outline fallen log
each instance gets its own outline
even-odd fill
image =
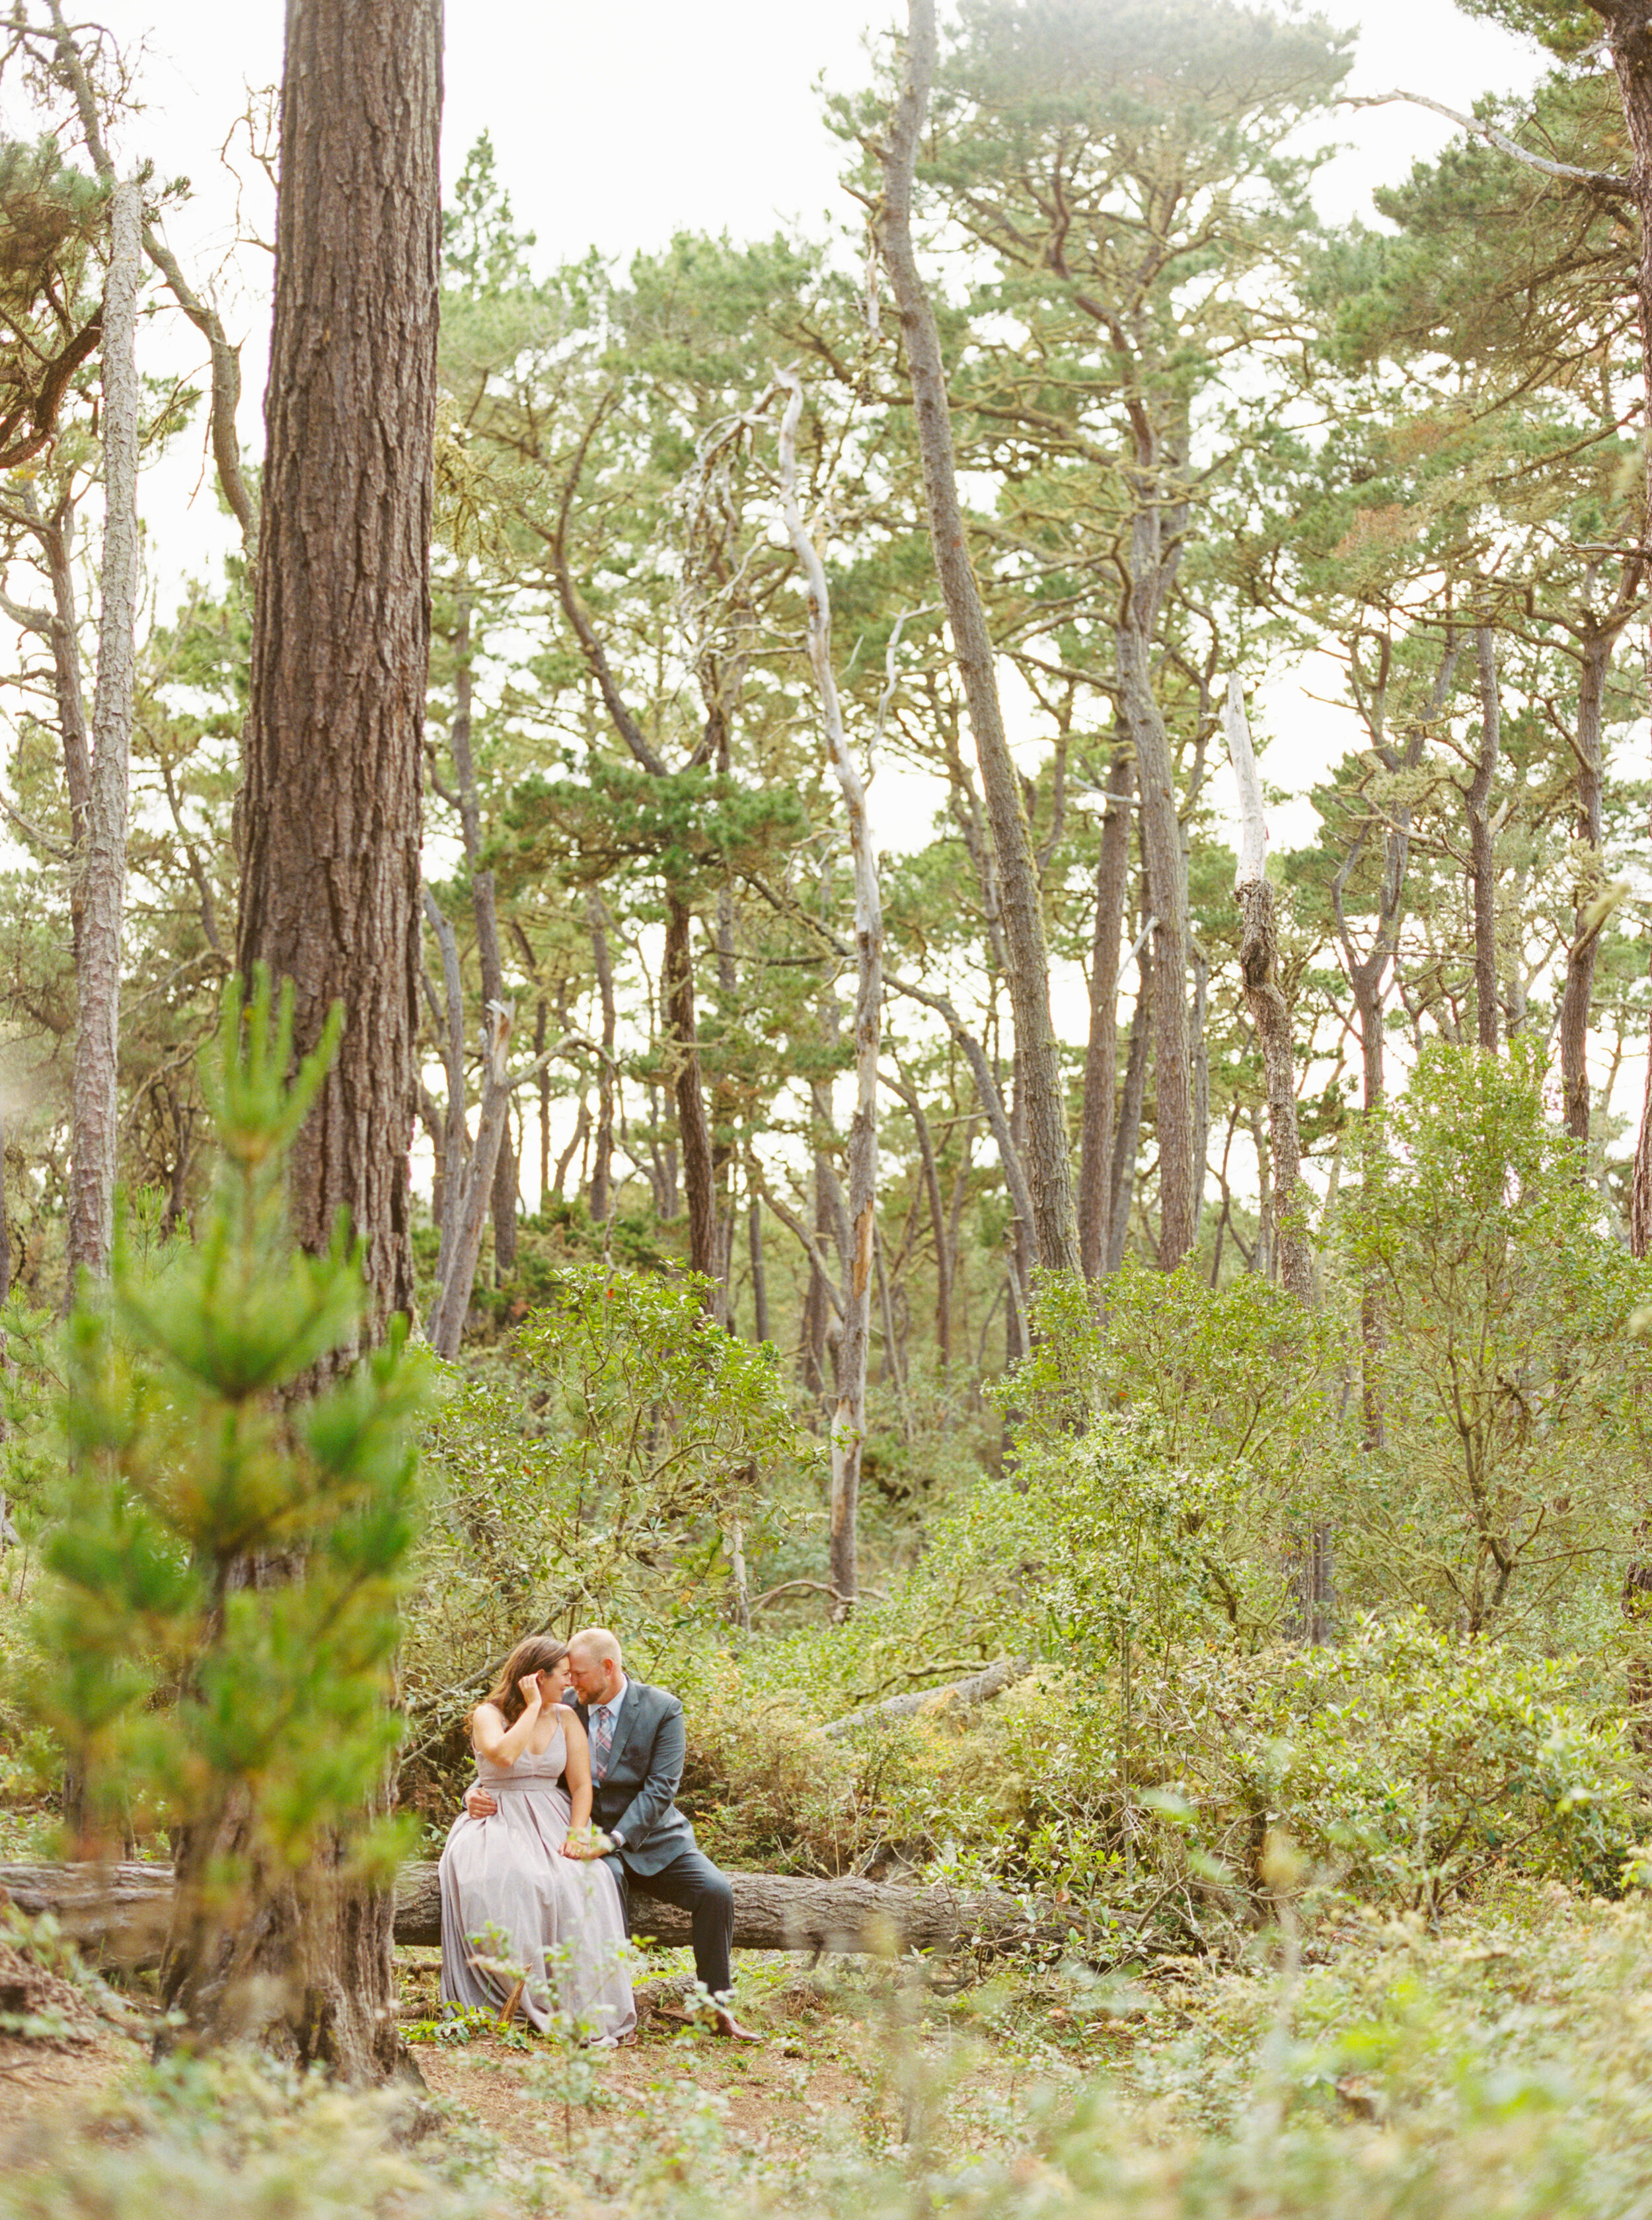
[[[996,1891],[963,1894],[944,1887],[918,1888],[847,1877],[826,1880],[782,1874],[732,1873],[734,1896],[734,1946],[743,1949],[945,1954],[966,1946],[1001,1953],[1061,1944],[1074,1924],[1055,1905],[1039,1905],[1032,1910]],[[126,1863],[106,1868],[91,1865],[0,1866],[0,1896],[30,1915],[51,1912],[68,1937],[132,1964],[153,1964],[159,1958],[170,1918],[173,1876],[168,1866]],[[402,1866],[396,1885],[395,1936],[398,1944],[435,1946],[440,1943],[439,1868],[431,1861]],[[647,1894],[642,1883],[633,1883],[633,1934],[671,1947],[690,1941],[689,1915]]]
[[[852,1712],[830,1723],[821,1731],[829,1738],[840,1737],[868,1723],[887,1724],[925,1714],[939,1714],[988,1701],[1033,1671],[1033,1661],[1025,1657],[1001,1659],[978,1673],[951,1683],[900,1694]]]

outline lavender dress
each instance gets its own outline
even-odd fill
[[[519,2008],[542,2031],[560,2009],[595,2041],[614,2041],[631,2032],[637,2018],[625,1956],[625,1927],[618,1886],[602,1861],[574,1861],[559,1855],[571,1819],[569,1795],[556,1785],[565,1764],[565,1734],[560,1726],[543,1754],[523,1753],[508,1768],[477,1755],[478,1778],[499,1804],[496,1815],[476,1820],[462,1811],[452,1827],[440,1861],[442,1957],[440,1992],[443,2001],[501,2011],[514,1977],[477,1965],[477,1955],[496,1958],[528,1974]]]

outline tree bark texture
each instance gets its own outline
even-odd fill
[[[102,408],[106,520],[103,547],[98,661],[92,720],[92,755],[83,844],[75,859],[80,889],[68,1229],[69,1291],[82,1269],[101,1279],[109,1269],[119,1132],[118,1102],[121,953],[127,857],[128,792],[134,702],[139,551],[136,496],[140,405],[135,343],[142,201],[137,182],[116,184],[110,200],[110,246],[103,310]]]
[[[836,1616],[846,1616],[857,1593],[857,1511],[866,1410],[878,1171],[878,1058],[881,1043],[883,926],[878,869],[861,772],[847,742],[832,661],[828,587],[821,556],[804,527],[797,496],[796,436],[804,399],[801,380],[794,371],[782,371],[777,381],[789,395],[779,435],[782,514],[794,552],[803,574],[808,601],[807,652],[820,703],[827,756],[843,799],[853,876],[856,986],[854,1013],[855,1101],[848,1138],[848,1239],[844,1267],[843,1319],[831,1438],[828,1567]]]
[[[1490,799],[1500,749],[1500,713],[1494,634],[1489,627],[1480,626],[1475,634],[1481,706],[1481,729],[1479,757],[1464,798],[1469,834],[1477,1045],[1495,1054],[1500,1036],[1496,925],[1496,870]]]
[[[413,1302],[408,1155],[416,1084],[421,748],[430,628],[428,580],[439,254],[440,0],[288,0],[265,470],[241,810],[244,879],[236,958],[244,975],[260,961],[296,986],[295,1054],[313,1048],[332,1004],[342,1001],[346,1022],[339,1056],[292,1153],[290,1191],[294,1230],[307,1249],[324,1248],[342,1207],[364,1247],[371,1338]]]
[[[971,566],[957,487],[944,366],[933,311],[918,265],[910,228],[915,157],[936,62],[934,0],[909,0],[907,57],[897,102],[877,148],[885,184],[876,216],[877,240],[897,303],[913,397],[932,544],[974,735],[996,856],[1010,994],[1027,1106],[1026,1171],[1038,1260],[1045,1267],[1076,1272],[1080,1263],[1059,1051],[1050,1013],[1049,966],[1038,883],[1019,776],[1005,734],[992,646],[979,588]]]
[[[1591,630],[1585,638],[1580,676],[1575,751],[1575,795],[1574,836],[1580,850],[1574,902],[1574,935],[1568,954],[1559,1025],[1559,1038],[1565,1121],[1571,1138],[1586,1149],[1590,1138],[1592,1101],[1587,1061],[1587,1035],[1599,932],[1604,919],[1602,851],[1604,784],[1603,725],[1605,692],[1616,632]]]
[[[287,0],[266,450],[240,825],[243,872],[236,960],[245,976],[259,963],[294,983],[296,1056],[313,1048],[334,1003],[343,1003],[346,1030],[331,1073],[291,1151],[289,1182],[291,1222],[303,1247],[325,1249],[344,1210],[361,1245],[369,1296],[363,1331],[371,1341],[413,1302],[408,1155],[417,1088],[422,734],[431,626],[428,580],[440,266],[441,0]],[[346,1880],[326,1857],[299,1884],[271,1874],[230,1967],[208,1962],[189,1916],[222,1846],[204,1825],[186,1835],[180,1858],[182,1920],[172,1936],[165,1986],[198,2024],[234,2025],[234,1986],[243,1975],[267,1984],[262,2035],[300,2064],[322,2063],[355,2081],[385,2078],[397,2057],[390,1894]]]
[[[857,1879],[735,1873],[729,1875],[734,1895],[733,1946],[745,1949],[945,1952],[969,1944],[1004,1951],[1060,1944],[1075,1924],[1055,1905],[1038,1905],[1031,1914],[1019,1899],[993,1891],[962,1895],[944,1887],[919,1888]],[[171,1869],[161,1865],[124,1864],[109,1867],[83,1865],[0,1865],[0,1895],[32,1917],[52,1911],[70,1938],[127,1965],[153,1964],[170,1915],[173,1885]],[[440,1900],[438,1864],[417,1861],[401,1868],[395,1890],[394,1940],[399,1945],[433,1948],[440,1942]],[[691,1941],[689,1915],[648,1895],[645,1881],[633,1880],[632,1924],[635,1933],[675,1948]]]
[[[1273,894],[1265,876],[1266,831],[1262,790],[1238,681],[1230,678],[1224,720],[1239,795],[1241,829],[1235,892],[1241,918],[1240,968],[1247,1001],[1263,1057],[1273,1171],[1276,1235],[1275,1253],[1279,1281],[1306,1306],[1312,1301],[1312,1253],[1306,1228],[1306,1191],[1301,1180],[1293,1034],[1288,1007],[1278,982],[1277,938]]]

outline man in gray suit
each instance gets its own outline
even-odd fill
[[[594,1818],[610,1846],[605,1854],[570,1838],[563,1854],[574,1859],[604,1854],[615,1877],[629,1924],[631,1877],[643,1882],[647,1892],[689,1912],[697,1979],[717,2001],[713,2023],[718,2034],[741,2041],[761,2039],[739,2024],[729,2007],[733,1907],[731,1883],[697,1848],[691,1825],[673,1801],[684,1765],[685,1735],[680,1701],[668,1692],[625,1676],[620,1643],[606,1628],[578,1631],[570,1637],[565,1670],[576,1700],[574,1708],[590,1739]],[[471,1817],[485,1818],[497,1808],[494,1799],[478,1785],[464,1799]]]

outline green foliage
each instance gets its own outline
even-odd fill
[[[1637,1518],[1645,1457],[1642,1412],[1647,1354],[1629,1338],[1630,1322],[1652,1278],[1624,1249],[1569,1141],[1547,1121],[1538,1052],[1517,1041],[1502,1060],[1437,1042],[1426,1046],[1404,1097],[1390,1107],[1343,1223],[1340,1245],[1350,1278],[1380,1300],[1387,1342],[1377,1366],[1386,1412],[1386,1446],[1368,1461],[1361,1510],[1366,1579],[1411,1595],[1470,1630],[1554,1612],[1568,1583],[1584,1600],[1615,1591]]]
[[[83,1777],[93,1841],[154,1825],[235,1822],[242,1868],[215,1880],[301,1869],[326,1830],[354,1834],[398,1737],[386,1700],[415,1514],[416,1460],[410,1431],[423,1400],[422,1373],[397,1332],[321,1393],[301,1393],[302,1376],[348,1344],[364,1307],[360,1269],[341,1225],[327,1256],[299,1252],[287,1232],[283,1187],[285,1148],[318,1092],[337,1038],[337,1020],[290,1085],[291,989],[275,1014],[265,976],[245,1009],[236,982],[226,988],[220,1034],[204,1073],[221,1160],[198,1243],[168,1245],[140,1264],[122,1246],[108,1294],[85,1288],[67,1325],[63,1427],[69,1453],[60,1516],[48,1536],[36,1708]]]
[[[552,1273],[549,1295],[517,1332],[491,1376],[454,1382],[429,1434],[432,1511],[420,1555],[420,1589],[403,1668],[416,1712],[449,1687],[456,1657],[483,1665],[531,1626],[615,1621],[645,1656],[663,1648],[676,1622],[698,1623],[728,1606],[737,1526],[755,1549],[785,1500],[777,1482],[820,1454],[799,1435],[770,1350],[730,1337],[708,1315],[697,1282],[572,1263]],[[467,1710],[477,1691],[449,1692],[448,1706]]]

